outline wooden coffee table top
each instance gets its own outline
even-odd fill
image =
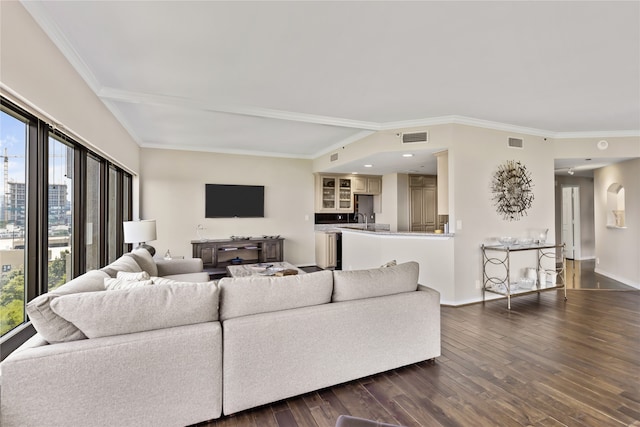
[[[298,274],[304,274],[306,272],[287,262],[273,262],[271,263],[245,264],[241,265],[230,265],[226,267],[229,276],[234,277],[265,276],[272,276],[276,273],[288,269],[297,270]]]

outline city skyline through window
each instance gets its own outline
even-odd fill
[[[0,110],[0,152],[3,158],[3,168],[2,172],[3,188],[0,209],[0,334],[3,335],[25,321],[25,302],[26,298],[25,279],[25,249],[26,223],[25,219],[26,205],[26,152],[28,133],[27,123]]]

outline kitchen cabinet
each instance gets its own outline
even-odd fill
[[[428,232],[433,232],[439,227],[437,213],[437,185],[435,176],[419,175],[409,175],[410,193],[410,211],[411,231]]]
[[[323,213],[353,212],[353,199],[352,182],[351,178],[347,177],[317,175],[316,200],[316,212]]]
[[[361,194],[380,195],[382,190],[382,177],[377,176],[343,175],[319,174],[316,177],[316,213],[354,213],[354,194]]]
[[[337,267],[337,232],[316,232],[315,250],[316,256],[316,265],[319,267],[324,269]]]
[[[382,179],[379,177],[375,177],[357,176],[352,179],[353,181],[353,192],[356,193],[379,195],[382,189]]]

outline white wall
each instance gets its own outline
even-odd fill
[[[45,34],[19,2],[15,1],[1,1],[0,6],[0,77],[4,95],[13,100],[17,97],[26,102],[25,108],[39,110],[63,125],[62,130],[69,133],[105,156],[134,173],[139,171],[139,148],[136,143],[84,81],[54,44]]]
[[[390,231],[407,231],[410,229],[409,208],[410,204],[409,193],[408,174],[388,174],[383,176],[383,182],[381,198],[381,212],[376,214],[376,223],[390,224]]]
[[[279,235],[285,238],[284,247],[284,259],[296,265],[315,265],[314,226],[314,177],[311,170],[312,160],[292,159],[153,149],[141,149],[141,219],[157,219],[158,239],[151,243],[161,255],[169,248],[174,256],[192,257],[191,240],[197,239],[196,228],[199,223],[205,227],[204,236],[211,239],[228,238],[232,235],[248,236]],[[223,184],[265,185],[265,218],[204,219],[205,205],[204,195],[206,183]]]
[[[352,270],[376,268],[392,260],[402,263],[414,260],[420,264],[419,283],[440,291],[442,304],[455,305],[453,252],[454,248],[454,238],[429,236],[392,235],[373,233],[365,233],[347,230],[343,232],[343,270]]]
[[[595,226],[596,258],[599,262],[595,267],[597,272],[629,285],[640,288],[640,159],[634,159],[615,164],[596,170],[594,176],[595,212],[594,210]],[[626,228],[621,229],[617,228],[607,227],[607,190],[612,183],[621,184],[625,190],[625,210]]]
[[[552,145],[541,137],[515,134],[501,131],[458,125],[454,128],[452,145],[449,151],[450,183],[450,209],[451,229],[455,234],[455,294],[454,298],[457,304],[482,300],[482,291],[476,287],[482,279],[482,269],[481,244],[501,236],[533,237],[548,227],[550,236],[555,236],[554,213],[554,169]],[[533,183],[534,201],[526,216],[518,221],[506,221],[496,212],[490,187],[493,175],[498,166],[509,160],[519,160],[531,174]],[[522,252],[522,260],[514,260],[513,269],[516,279],[524,266],[535,267],[535,252]],[[509,137],[524,138],[524,149],[508,148],[507,143]]]

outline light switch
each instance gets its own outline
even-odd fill
[[[462,230],[462,222],[461,220],[457,220],[456,223],[456,227],[457,231],[460,230]]]

